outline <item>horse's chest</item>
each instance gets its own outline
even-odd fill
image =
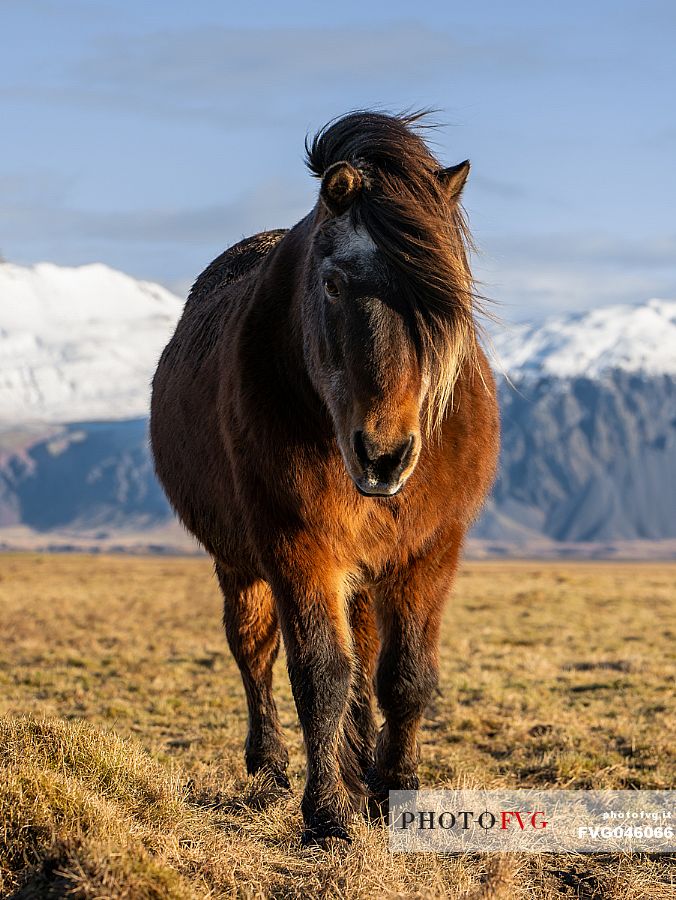
[[[423,509],[412,496],[384,500],[360,497],[352,485],[347,485],[344,493],[335,492],[331,497],[324,497],[321,506],[308,520],[308,526],[323,544],[327,538],[329,544],[348,566],[355,566],[377,572],[396,563],[399,558],[404,559],[417,555],[428,542],[431,535],[438,531],[442,518],[441,512],[428,504]]]

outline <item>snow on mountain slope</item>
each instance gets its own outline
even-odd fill
[[[494,351],[492,355],[497,369],[512,377],[547,376],[566,378],[580,377],[597,378],[614,369],[651,376],[676,373],[676,301],[654,299],[637,306],[610,306],[583,313],[549,318],[543,325],[519,325],[500,330],[493,338]]]
[[[156,363],[182,311],[183,301],[155,283],[139,281],[99,263],[70,269],[43,262],[29,268],[3,262],[0,266],[0,423],[97,421],[131,418],[148,413],[150,383]],[[613,369],[652,375],[676,374],[676,300],[652,300],[642,305],[605,307],[581,314],[555,317],[538,326],[520,325],[499,329],[493,340],[494,367],[516,380],[531,376],[586,377],[596,378]]]
[[[157,360],[181,312],[184,302],[157,284],[137,280],[99,263],[70,269],[45,262],[29,268],[3,262],[0,266],[0,422],[17,424],[31,421],[62,422],[120,419],[148,414],[150,383]]]

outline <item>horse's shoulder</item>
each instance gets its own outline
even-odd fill
[[[237,282],[255,268],[279,242],[286,233],[286,228],[261,232],[246,238],[227,249],[209,264],[199,276],[193,285],[189,295],[189,300],[202,299],[216,288]]]

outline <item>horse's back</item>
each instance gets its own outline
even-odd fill
[[[238,281],[253,271],[277,245],[287,232],[287,229],[276,229],[258,233],[244,239],[227,249],[210,263],[198,277],[192,287],[188,298],[189,302],[202,299],[218,289]]]

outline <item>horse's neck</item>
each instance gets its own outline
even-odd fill
[[[250,309],[250,327],[255,329],[258,345],[272,352],[268,370],[278,382],[275,387],[283,387],[289,402],[298,413],[311,418],[324,419],[325,411],[308,374],[303,345],[302,307],[306,261],[312,226],[311,215],[290,230],[264,263],[254,301],[255,309]]]

